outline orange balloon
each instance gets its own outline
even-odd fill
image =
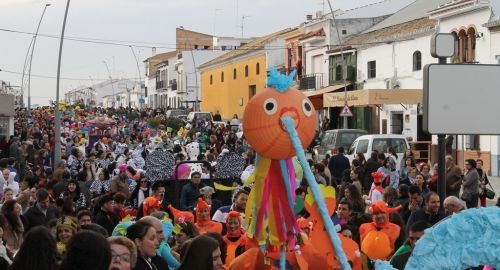
[[[290,88],[281,93],[272,88],[267,88],[262,92],[253,97],[246,106],[244,113],[243,128],[243,132],[250,145],[261,155],[267,158],[280,160],[290,158],[296,155],[289,136],[281,121],[282,117],[287,116],[292,117],[300,140],[303,147],[307,147],[313,139],[316,130],[317,120],[316,112],[310,100],[300,91],[294,88]]]
[[[375,260],[379,259],[380,260],[385,260],[392,254],[392,250],[390,240],[386,233],[382,231],[372,230],[365,236],[361,243],[361,248],[362,252],[366,254],[370,259]]]

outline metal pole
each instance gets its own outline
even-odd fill
[[[24,95],[24,80],[27,67],[28,63],[28,57],[30,54],[31,49],[33,42],[33,37],[30,42],[28,50],[25,57],[25,61],[24,61],[22,77],[21,82],[21,99],[22,105],[21,107],[25,108]]]
[[[59,116],[59,104],[60,82],[60,73],[62,53],[63,42],[66,23],[68,11],[69,10],[70,0],[67,0],[67,3],[63,23],[62,31],[60,41],[57,74],[56,96],[55,113],[55,118],[54,116],[55,124],[55,153],[54,164],[58,164],[61,160],[61,130],[60,132],[61,124],[61,120]]]
[[[344,88],[344,105],[347,106],[347,90],[346,79],[347,71],[346,62],[344,58],[343,48],[342,43],[339,32],[338,26],[335,20],[335,17],[334,12],[331,5],[330,0],[328,0],[329,9],[330,9],[332,16],[334,25],[336,29],[336,32],[340,48],[342,65],[342,73]],[[348,116],[344,116],[343,119],[343,127],[344,129],[348,129]]]
[[[33,44],[30,57],[28,72],[28,115],[31,116],[31,100],[30,85],[32,61],[37,37],[39,29],[47,7],[51,5],[52,4],[46,4],[43,11],[38,24],[35,34],[33,38]]]
[[[141,99],[143,99],[142,85],[142,81],[140,69],[137,58],[132,46],[128,46],[130,47],[133,54],[134,58],[135,59],[138,72],[139,78],[139,90]],[[142,103],[140,103],[140,107],[142,110]],[[144,103],[145,105],[145,100]]]
[[[443,210],[443,206],[444,206],[443,202],[446,197],[446,190],[445,173],[446,169],[445,158],[446,154],[445,139],[445,134],[438,134],[438,179],[437,188],[440,199],[440,209]],[[439,64],[446,64],[446,58],[439,58]]]

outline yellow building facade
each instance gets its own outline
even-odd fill
[[[242,55],[228,60],[208,68],[201,72],[201,111],[211,112],[215,114],[218,110],[224,120],[228,120],[232,118],[234,114],[237,114],[239,119],[243,118],[243,114],[246,105],[251,97],[260,92],[265,88],[266,78],[266,55],[264,51],[255,55],[255,51],[249,55]]]

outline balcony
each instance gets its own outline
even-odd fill
[[[302,90],[315,90],[320,89],[324,87],[323,82],[324,73],[312,73],[312,74],[308,74],[303,76],[299,79],[299,89]]]
[[[156,80],[156,90],[159,90],[164,89],[165,84],[164,81],[162,81],[158,80],[157,82]]]

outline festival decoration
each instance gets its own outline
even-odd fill
[[[410,258],[405,267],[406,270],[447,269],[466,269],[483,265],[488,265],[500,270],[500,224],[500,223],[500,207],[492,207],[477,208],[464,210],[438,223],[432,227],[426,230],[422,238],[418,240]],[[377,261],[375,265],[377,270],[395,270],[387,261]]]
[[[247,204],[246,215],[251,220],[247,234],[251,237],[255,237],[260,244],[268,243],[281,248],[280,268],[285,269],[286,247],[293,249],[295,245],[295,236],[300,230],[297,225],[293,209],[295,200],[296,176],[292,156],[297,156],[310,187],[330,242],[343,269],[350,269],[339,239],[329,215],[319,187],[316,182],[304,155],[303,145],[309,145],[314,135],[316,128],[316,113],[309,99],[297,89],[289,88],[293,81],[294,72],[288,76],[278,74],[277,69],[272,69],[268,78],[268,88],[255,96],[249,101],[245,109],[243,127],[245,136],[258,155],[256,163],[256,168],[252,176],[246,182],[255,181]]]
[[[91,120],[87,121],[88,124],[93,125],[100,129],[106,129],[116,124],[116,121],[111,118],[110,118],[103,116],[98,116]]]
[[[145,164],[146,176],[148,180],[152,183],[157,181],[164,180],[173,175],[174,172],[175,160],[174,156],[168,151],[156,150],[148,155],[145,160]]]
[[[216,176],[223,179],[238,178],[240,177],[245,168],[246,162],[242,156],[235,152],[227,152],[218,156],[215,168]]]

